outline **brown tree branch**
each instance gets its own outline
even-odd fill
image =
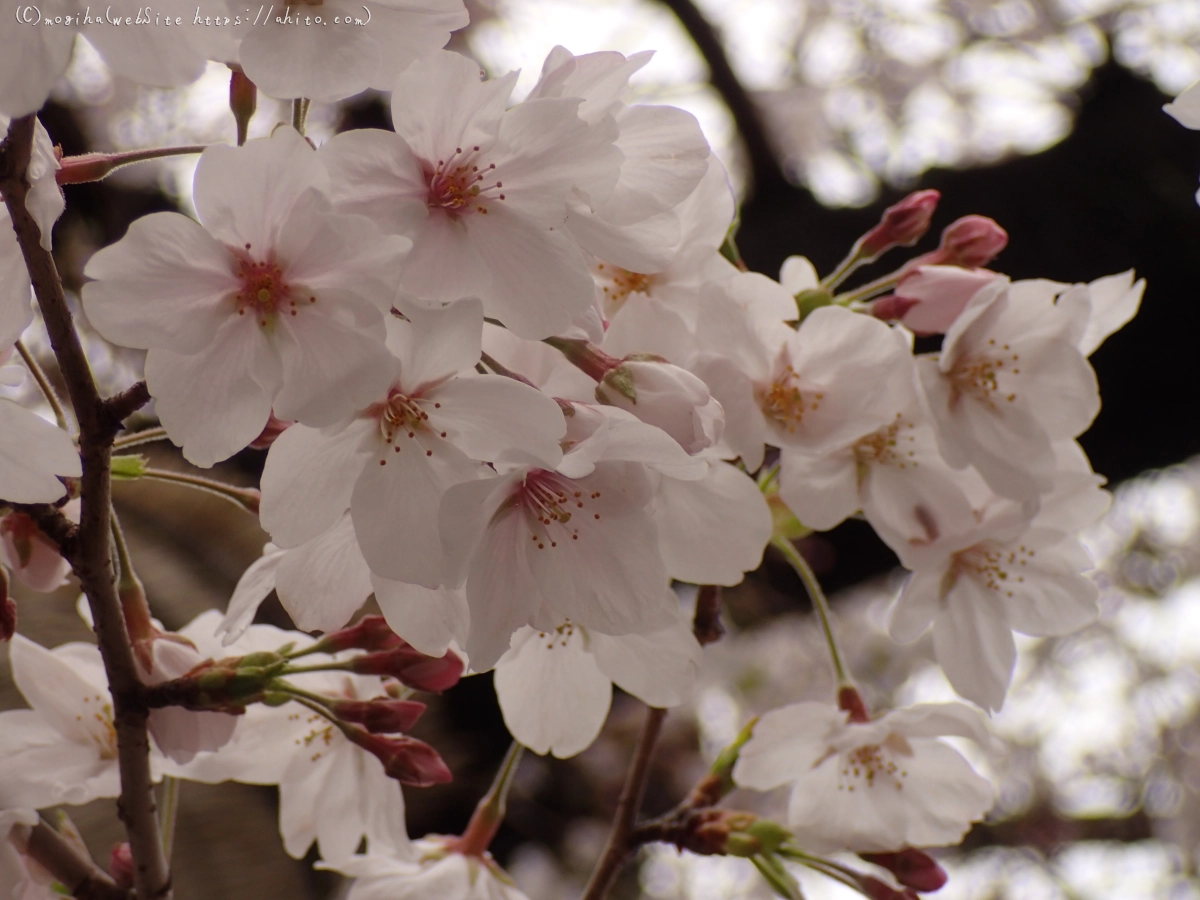
[[[113,699],[121,789],[117,810],[127,829],[134,866],[134,883],[139,900],[168,900],[172,894],[169,869],[159,838],[156,806],[149,761],[148,712],[116,588],[110,536],[111,477],[110,466],[112,443],[117,427],[104,400],[100,397],[68,308],[52,255],[41,247],[39,228],[26,208],[27,178],[36,120],[33,114],[12,120],[6,140],[0,146],[0,186],[79,426],[82,463],[80,520],[72,566],[88,599]]]
[[[703,646],[717,641],[724,635],[724,628],[720,620],[721,602],[721,587],[716,585],[704,585],[699,588],[693,620],[693,633],[699,643]]]
[[[121,423],[148,403],[150,399],[146,382],[142,380],[105,401],[106,412],[114,428],[114,432],[119,429]]]
[[[629,854],[638,846],[630,840],[643,799],[654,749],[666,714],[666,709],[649,707],[617,806],[612,830],[600,861],[593,871],[581,900],[602,900]]]
[[[29,516],[45,536],[56,544],[60,553],[69,563],[73,561],[77,549],[78,537],[78,526],[72,522],[55,506],[50,504],[7,504],[0,500],[0,504],[7,505],[16,511]]]
[[[25,853],[42,866],[77,900],[131,900],[130,892],[117,886],[110,876],[62,835],[44,822],[40,822],[30,830]]]
[[[692,0],[661,0],[664,6],[671,10],[689,34],[707,63],[710,71],[710,82],[720,95],[729,109],[744,143],[750,165],[753,193],[757,195],[788,188],[788,182],[763,118],[762,112],[741,83],[732,67],[719,34]]]

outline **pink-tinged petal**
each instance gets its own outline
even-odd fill
[[[757,569],[772,531],[771,515],[761,491],[749,475],[724,462],[709,462],[709,474],[701,480],[687,481],[664,478],[660,483],[655,499],[654,514],[659,533],[660,550],[671,578],[696,584],[717,584],[730,586],[741,582],[745,572]]]
[[[906,818],[902,844],[895,846],[928,847],[946,846],[959,842],[972,823],[981,819],[993,805],[995,792],[990,782],[978,774],[958,751],[941,741],[921,741],[914,744],[913,756],[903,761],[908,774],[905,783]]]
[[[281,229],[275,250],[277,259],[287,281],[298,291],[306,290],[318,293],[329,288],[348,291],[368,301],[381,311],[389,311],[395,296],[401,263],[411,244],[407,239],[396,235],[384,236],[372,220],[363,216],[332,213],[328,198],[311,189],[300,196],[290,217]]]
[[[328,289],[318,294],[315,302],[301,308],[295,316],[280,315],[271,338],[278,350],[282,366],[282,384],[274,399],[274,412],[280,417],[316,427],[332,425],[386,395],[395,372],[395,363],[385,346],[385,329],[382,314],[363,299],[349,292]]]
[[[370,129],[360,129],[336,135],[321,147],[318,154],[330,173],[330,195],[338,212],[367,216],[388,234],[412,234],[428,216],[425,201],[428,189],[421,165],[404,139],[392,132]]]
[[[414,393],[427,386],[474,367],[480,358],[483,327],[483,309],[480,300],[467,298],[436,309],[411,308],[402,319],[392,316],[388,318],[388,348],[401,362],[400,379],[405,390]]]
[[[1163,110],[1173,117],[1185,127],[1192,129],[1200,129],[1200,82],[1190,86],[1183,91],[1171,102],[1163,106]]]
[[[198,354],[187,356],[153,348],[147,356],[145,370],[149,391],[156,400],[156,411],[173,442],[182,447],[185,458],[197,466],[208,467],[243,449],[261,433],[271,414],[271,402],[278,384],[278,361],[257,324],[251,320],[235,317],[224,324],[210,347]]]
[[[580,192],[573,192],[567,199],[568,216],[566,226],[579,245],[595,256],[612,264],[633,272],[658,272],[667,268],[679,250],[681,239],[681,227],[678,217],[670,211],[652,216],[628,225],[617,225],[604,218],[604,209],[595,209]]]
[[[464,375],[447,382],[428,392],[427,398],[440,404],[440,409],[429,410],[431,425],[448,433],[446,438],[473,460],[492,461],[508,450],[521,450],[552,464],[561,457],[559,441],[566,432],[563,414],[555,400],[532,387],[500,375],[482,376]]]
[[[268,544],[264,555],[254,562],[242,575],[229,602],[225,616],[214,633],[221,638],[222,647],[227,647],[242,637],[250,626],[260,605],[275,588],[276,573],[285,552]]]
[[[762,464],[765,452],[766,427],[756,402],[752,382],[732,361],[716,355],[705,355],[693,362],[692,369],[708,386],[713,397],[719,401],[725,413],[726,426],[721,442],[714,451],[722,458],[740,457],[749,472],[755,472]]]
[[[84,285],[81,296],[89,320],[104,337],[118,345],[140,348],[160,347],[179,353],[196,353],[211,344],[221,326],[236,314],[233,296],[239,289],[233,254],[195,222],[179,213],[151,213],[134,221],[121,241],[94,254],[85,268],[85,276],[96,280]]]
[[[410,439],[404,431],[398,431],[392,444],[380,446],[378,459],[368,460],[353,489],[351,507],[355,531],[364,556],[372,571],[386,578],[435,588],[448,581],[448,565],[438,528],[438,516],[443,494],[452,486],[476,477],[479,467],[448,441],[425,434]]]
[[[575,413],[568,422],[568,441],[579,441],[564,457],[558,468],[559,472],[572,478],[580,478],[591,474],[600,460],[638,463],[671,478],[693,480],[704,478],[709,472],[705,460],[687,454],[677,441],[660,428],[641,421],[625,410],[607,406],[587,406],[581,403],[574,406]],[[584,439],[576,436],[576,429],[586,421],[585,415],[598,416],[598,427]]]
[[[551,753],[558,758],[569,758],[589,747],[598,735],[608,714],[612,693],[612,683],[598,668],[595,658],[587,650],[582,630],[567,623],[556,631],[542,632],[526,627],[513,636],[511,649],[497,662],[494,676],[496,692],[506,725],[515,739],[539,754]]]
[[[275,586],[281,603],[300,631],[332,632],[346,624],[364,603],[372,591],[370,573],[358,547],[352,523],[348,513],[326,532],[298,547],[285,553],[278,567]]]
[[[17,117],[36,112],[45,102],[56,80],[67,69],[76,35],[76,29],[60,26],[45,27],[35,20],[31,25],[17,20],[15,7],[0,19],[0,45],[6,49],[0,60],[0,114]],[[56,9],[45,7],[45,12],[62,14],[64,5],[55,4]],[[72,7],[66,7],[73,12],[78,12]]]
[[[435,589],[384,579],[372,573],[371,579],[377,601],[389,627],[423,654],[437,657],[444,654],[452,641],[464,646],[467,641],[469,625],[469,611],[465,594],[461,589],[444,587]]]
[[[1100,410],[1100,395],[1095,373],[1085,356],[1064,340],[1028,341],[1021,349],[1020,374],[1024,388],[1024,398],[1032,413],[1043,426],[1051,439],[1066,439],[1076,437],[1088,428]]]
[[[115,74],[126,77],[137,83],[157,87],[176,87],[194,82],[205,72],[206,58],[189,42],[181,40],[177,32],[156,33],[158,29],[101,26],[103,27],[86,27],[87,38]],[[176,7],[174,12],[182,15],[190,11],[180,4],[164,4]]]
[[[899,318],[906,327],[919,334],[938,334],[947,332],[975,294],[1001,276],[988,270],[969,270],[954,266],[923,266],[904,278],[896,290],[896,297],[914,303]]]
[[[989,592],[969,577],[960,577],[954,587],[946,594],[944,611],[934,619],[933,636],[935,656],[958,694],[992,712],[1003,705],[1015,664],[1016,650],[1010,626]]]
[[[584,123],[576,114],[579,102],[576,98],[529,100],[507,111],[502,120],[495,158],[495,177],[502,182],[507,200],[489,204],[489,215],[495,208],[510,204],[524,217],[543,226],[557,226],[565,220],[565,196],[574,188],[580,189],[594,204],[601,203],[610,195],[618,177],[623,156],[613,143],[619,135],[616,123],[608,116],[593,124]]]
[[[804,702],[774,709],[764,714],[755,725],[751,739],[742,748],[733,773],[734,781],[740,786],[766,791],[787,783],[813,768],[828,752],[831,735],[844,726],[846,715],[825,703]]]
[[[33,149],[27,172],[27,177],[31,185],[26,197],[26,208],[38,226],[42,248],[48,251],[52,250],[52,227],[65,210],[65,199],[56,179],[55,172],[62,167],[55,155],[53,142],[41,122],[35,119],[35,127]]]
[[[332,752],[327,751],[308,754],[293,754],[279,783],[279,825],[285,851],[294,858],[302,858],[316,838],[323,791],[330,777],[336,772],[340,754]],[[332,738],[337,742],[339,751],[344,739],[338,734]],[[339,821],[339,825],[350,824]]]
[[[812,456],[786,448],[781,455],[780,496],[801,523],[817,531],[829,530],[857,511],[860,504],[857,465],[853,450],[829,453],[823,456]]]
[[[10,643],[10,655],[14,681],[29,705],[66,739],[94,746],[97,754],[111,736],[111,700],[105,683],[91,681],[59,653],[53,652],[17,633]],[[94,646],[86,645],[91,655],[98,659],[100,653]],[[107,724],[102,720],[106,704],[108,708]],[[115,733],[110,739],[115,742]]]
[[[487,215],[473,215],[468,227],[470,239],[479,257],[491,273],[492,282],[483,298],[485,311],[500,320],[518,336],[533,340],[539,340],[565,330],[576,316],[590,305],[595,287],[583,254],[563,229],[540,225],[520,214],[516,206],[510,208],[503,203],[491,204]]]
[[[398,134],[408,141],[418,155],[432,163],[444,158],[458,147],[470,147],[493,139],[499,128],[499,122],[516,81],[517,72],[487,81],[481,81],[482,73],[477,63],[457,53],[436,52],[414,62],[399,78],[392,93],[392,119]]]
[[[819,280],[814,266],[807,258],[800,256],[789,256],[781,266],[779,281],[781,285],[789,294],[794,295],[806,290],[814,289],[818,286]]]
[[[1112,334],[1129,322],[1138,311],[1146,283],[1144,279],[1133,282],[1134,270],[1128,271],[1098,279],[1089,284],[1090,314],[1085,332],[1079,343],[1079,347],[1084,356],[1090,356]]]
[[[920,704],[890,711],[881,718],[891,731],[909,739],[955,736],[969,738],[983,748],[991,746],[995,741],[988,727],[986,718],[976,709],[961,703],[950,702],[934,704]]]
[[[620,688],[654,707],[672,707],[683,703],[691,694],[703,651],[692,632],[690,623],[680,621],[671,627],[647,634],[634,634],[615,637],[592,631],[588,636],[592,654],[601,672]]]
[[[28,515],[17,511],[0,519],[0,561],[5,562],[16,579],[32,590],[44,593],[51,592],[66,584],[71,571],[71,565],[61,556],[58,546],[45,535]],[[68,509],[64,510],[73,521],[78,519],[79,501],[75,500],[68,504]]]
[[[61,804],[79,805],[100,797],[116,797],[120,791],[119,773],[115,758],[102,758],[96,746],[67,740],[32,710],[16,710],[0,713],[0,755],[4,760],[4,775],[0,780],[0,807],[44,808]]]
[[[453,486],[444,495],[438,516],[438,525],[447,558],[448,570],[447,585],[460,585],[466,577],[474,555],[494,517],[497,521],[515,513],[506,503],[520,488],[528,473],[525,468],[516,468],[503,474]]]
[[[469,20],[468,13],[461,0],[388,0],[371,8],[371,26],[367,30],[386,51],[383,55],[378,76],[371,86],[379,90],[391,91],[395,86],[398,75],[415,60],[445,46],[453,32],[466,26]],[[353,7],[354,12],[361,14],[361,7]]]
[[[365,28],[329,24],[325,27],[273,23],[250,29],[240,44],[239,57],[247,77],[266,95],[280,99],[307,98],[321,102],[337,100],[357,94],[367,88],[375,78],[380,64],[381,54],[378,44]],[[305,18],[307,10],[300,6],[297,12],[288,7],[288,13],[293,20]],[[333,16],[323,9],[326,19],[331,20]]]
[[[65,488],[56,476],[80,477],[81,466],[78,452],[68,433],[8,400],[0,399],[0,498],[16,503],[37,503],[54,502],[63,496]]]
[[[195,711],[177,707],[150,710],[148,729],[157,747],[173,762],[180,765],[188,763],[200,752],[214,752],[226,745],[233,735],[238,719],[232,714],[209,711]]]
[[[481,256],[473,234],[464,220],[452,217],[441,210],[433,210],[412,233],[413,247],[406,259],[401,276],[402,287],[422,297],[439,302],[453,302],[463,297],[484,297],[490,289],[493,276],[485,259]],[[491,218],[477,215],[472,220]]]
[[[374,450],[378,432],[373,418],[354,419],[342,430],[329,434],[301,425],[290,427],[276,440],[268,454],[262,477],[261,523],[276,544],[285,548],[298,546],[328,529],[349,506],[355,481]]]
[[[311,188],[328,191],[329,177],[316,152],[294,128],[278,128],[271,137],[251,140],[241,147],[211,145],[201,154],[194,179],[194,200],[200,220],[214,237],[232,247],[242,249],[249,243],[251,255],[266,254],[276,247],[280,234],[300,197]]]
[[[921,635],[943,608],[943,570],[912,572],[890,610],[888,627],[891,638],[901,643],[911,642]]]
[[[695,117],[686,111],[670,106],[632,106],[622,110],[615,116],[621,133],[616,143],[624,158],[618,182],[605,205],[606,217],[618,224],[633,223],[653,214],[673,209],[692,193],[708,169],[709,145]]]
[[[1040,529],[1032,529],[999,551],[1008,559],[1014,554],[1021,564],[1007,566],[1007,577],[996,591],[1009,624],[1013,629],[1029,635],[1054,636],[1070,634],[1095,621],[1099,612],[1097,604],[1098,590],[1096,583],[1081,573],[1093,567],[1091,557],[1074,536],[1063,537]]]

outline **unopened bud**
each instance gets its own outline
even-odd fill
[[[269,417],[268,421],[261,434],[247,445],[253,449],[264,450],[269,448],[281,434],[294,424],[294,421],[278,419],[273,413]]]
[[[892,321],[901,320],[919,301],[915,299],[892,294],[881,297],[873,303],[870,310],[872,315],[879,319],[886,321]]]
[[[621,364],[621,360],[606,353],[587,340],[569,338],[547,337],[544,342],[557,349],[576,367],[597,381],[602,380],[608,372]]]
[[[735,812],[726,814],[722,817],[723,821],[706,823],[705,829],[723,825],[727,830],[722,852],[729,855],[747,858],[775,852],[782,845],[793,837],[792,833],[782,826],[768,820],[761,819],[749,813]]]
[[[885,211],[879,224],[860,239],[860,252],[863,259],[872,260],[891,248],[898,246],[912,246],[928,231],[933,214],[940,199],[940,193],[935,190],[923,190],[912,193]]]
[[[883,853],[859,853],[863,859],[890,871],[901,885],[919,892],[932,892],[940,890],[948,880],[947,874],[931,856],[923,851],[911,847],[900,851]]]
[[[351,725],[344,727],[346,737],[364,750],[373,754],[382,762],[387,775],[403,784],[418,787],[426,787],[452,781],[452,774],[436,750],[428,744],[410,737],[374,735],[357,726]]]
[[[712,397],[706,384],[695,375],[658,357],[630,356],[605,373],[594,393],[600,403],[624,409],[644,422],[658,427],[669,434],[691,455],[712,446],[719,441],[724,429],[724,411],[719,402]]]
[[[859,876],[859,890],[870,900],[918,900],[916,893],[912,889],[897,890],[879,879],[869,876]]]
[[[969,268],[984,267],[1007,246],[1008,240],[1007,232],[993,220],[987,217],[976,215],[970,215],[954,221],[943,231],[940,245],[935,254],[939,263]]]
[[[17,609],[15,601],[7,590],[9,586],[7,573],[4,568],[0,566],[0,642],[10,641],[15,632],[17,620]]]
[[[116,885],[123,890],[132,890],[134,886],[134,865],[130,846],[127,841],[114,845],[110,855],[109,873]]]
[[[918,334],[943,334],[948,330],[977,292],[1003,276],[983,268],[967,269],[954,265],[921,265],[902,277],[895,290],[895,295],[881,298],[872,306],[872,313],[878,318],[899,320],[908,328]]]
[[[462,659],[449,649],[442,657],[431,657],[421,653],[406,643],[391,649],[370,653],[347,660],[348,669],[357,674],[389,676],[414,689],[436,693],[440,693],[456,684],[461,677],[464,668]]]
[[[322,652],[332,653],[352,649],[360,649],[370,651],[378,651],[409,645],[391,630],[382,615],[366,616],[353,625],[331,633],[325,636],[311,649]]]
[[[340,700],[333,703],[330,708],[334,715],[344,721],[361,725],[374,734],[388,734],[408,732],[418,720],[426,708],[425,704],[418,701],[406,700],[389,700],[378,699],[368,701]]]
[[[234,116],[237,128],[237,146],[243,146],[247,140],[249,123],[256,111],[257,103],[257,89],[255,84],[245,75],[240,66],[230,65],[231,73],[229,96],[230,108]]]
[[[865,723],[871,721],[865,702],[857,688],[851,685],[846,685],[839,688],[838,693],[838,708],[849,713],[849,721],[855,723]]]

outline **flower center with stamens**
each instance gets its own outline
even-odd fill
[[[436,165],[424,164],[427,192],[426,204],[429,209],[441,209],[454,217],[476,212],[487,215],[489,201],[504,201],[503,184],[498,180],[492,181],[496,165],[483,163],[478,157],[480,146],[474,146],[465,151],[460,147],[447,159],[437,161]]]
[[[805,413],[817,410],[825,395],[820,392],[814,392],[807,395],[801,390],[798,376],[792,364],[785,363],[777,367],[777,373],[772,381],[764,388],[760,388],[757,392],[761,409],[765,415],[790,434],[795,433],[802,421]]]
[[[547,632],[543,631],[538,634],[539,639],[544,640],[547,649],[552,649],[557,645],[565,648],[574,632],[575,626],[569,620],[551,632]]]
[[[276,315],[283,314],[297,315],[297,291],[286,281],[282,268],[276,263],[273,252],[264,260],[258,260],[250,255],[251,245],[247,243],[244,250],[232,250],[237,262],[236,276],[241,286],[234,297],[239,316],[253,315],[261,328],[272,324]],[[316,303],[315,295],[299,298],[309,304]]]
[[[530,471],[508,502],[518,506],[524,515],[532,543],[540,550],[558,547],[561,542],[579,539],[579,526],[570,524],[576,517],[583,518],[589,515],[597,521],[602,515],[588,507],[602,495],[600,491],[586,491],[573,481],[551,471],[536,469]]]
[[[640,293],[649,295],[655,283],[655,275],[637,273],[603,262],[594,264],[593,272],[599,283],[607,312],[610,316],[618,312],[632,294]]]
[[[957,393],[969,396],[993,410],[997,408],[997,401],[1014,402],[1017,395],[1011,391],[1007,394],[1001,393],[1000,377],[1006,373],[1017,375],[1020,371],[1015,365],[1019,360],[1019,355],[1011,352],[1010,344],[996,345],[995,339],[989,339],[989,355],[969,357],[958,363],[948,374],[954,389]]]
[[[1023,570],[1037,553],[1021,544],[1016,550],[1004,550],[992,544],[978,544],[955,554],[952,570],[955,574],[968,576],[987,589],[1007,597],[1013,597],[1016,586],[1024,582]]]
[[[892,783],[897,790],[903,790],[903,778],[907,777],[907,771],[901,769],[880,744],[861,746],[842,755],[839,761],[840,766],[838,782],[838,789],[852,792],[859,786],[864,784],[869,789],[875,786],[877,780],[884,784],[886,779]]]
[[[856,442],[853,448],[856,460],[860,467],[871,464],[892,464],[901,469],[918,465],[913,458],[916,452],[909,448],[916,441],[911,432],[915,427],[914,423],[904,420],[902,414],[897,413],[895,420],[890,424]]]
[[[99,693],[90,697],[84,696],[83,701],[86,712],[76,716],[76,720],[84,724],[90,736],[100,750],[100,758],[107,760],[116,759],[118,754],[117,743],[112,704],[104,699]]]
[[[411,440],[416,448],[427,456],[433,456],[434,450],[420,438],[447,438],[447,432],[436,430],[429,421],[429,413],[422,407],[431,403],[419,397],[406,394],[394,388],[389,393],[388,400],[371,408],[368,412],[377,419],[386,450],[380,458],[379,465],[386,465],[387,459],[386,447],[391,447],[392,453],[400,453],[406,440]],[[432,406],[436,409],[442,405],[433,401]]]

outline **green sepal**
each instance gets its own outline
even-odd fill
[[[144,476],[145,472],[149,467],[147,456],[138,454],[112,456],[110,464],[111,477],[115,480],[136,480]]]
[[[800,291],[795,297],[800,319],[802,320],[815,310],[821,307],[832,305],[834,301],[832,294],[827,288],[818,287]]]

